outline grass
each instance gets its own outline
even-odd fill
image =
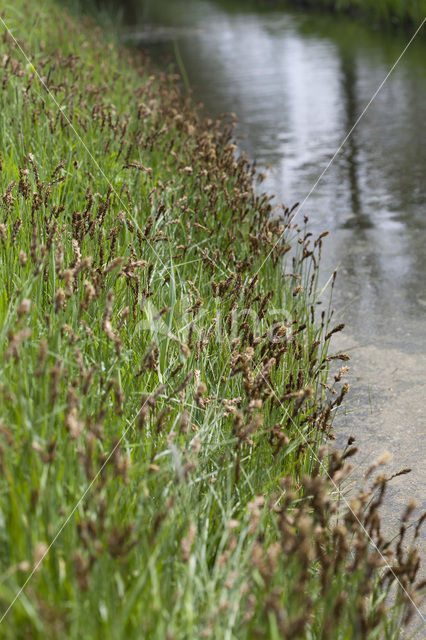
[[[397,638],[401,622],[411,614],[406,595],[417,598],[418,551],[401,546],[411,508],[407,509],[395,548],[381,537],[378,512],[388,480],[384,474],[370,480],[348,510],[339,500],[338,488],[349,471],[348,460],[355,452],[352,441],[344,454],[327,452],[333,416],[349,388],[344,382],[347,355],[330,353],[330,340],[337,328],[316,287],[322,239],[314,239],[303,224],[298,229],[285,206],[273,212],[267,196],[257,196],[252,182],[260,178],[244,157],[237,157],[230,124],[203,121],[180,91],[176,78],[156,71],[143,56],[121,49],[92,20],[72,18],[49,0],[38,11],[19,0],[6,6],[3,17],[30,61],[3,27],[1,32],[0,93],[0,277],[3,284],[0,301],[0,572],[1,638],[11,638]],[[397,574],[400,581],[391,605],[384,606]],[[394,574],[382,567],[384,556],[393,564]],[[368,543],[366,529],[382,555]]]

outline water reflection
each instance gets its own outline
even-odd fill
[[[294,13],[226,13],[211,2],[184,2],[177,1],[147,4],[144,37],[150,39],[154,55],[167,51],[165,36],[173,39],[173,28],[196,99],[204,103],[209,113],[236,112],[240,120],[240,144],[258,164],[271,166],[265,188],[290,205],[304,198],[382,80],[405,44],[403,37],[370,32],[357,24]],[[305,207],[315,230],[327,228],[338,232],[331,235],[323,271],[325,280],[335,265],[341,265],[340,292],[344,303],[348,301],[348,290],[355,292],[349,320],[356,334],[389,341],[408,320],[411,328],[403,339],[406,348],[417,348],[409,334],[426,339],[424,316],[426,256],[425,180],[426,148],[422,141],[426,109],[425,42],[415,43],[328,171]],[[159,35],[163,43],[152,45]],[[383,315],[387,317],[385,336]],[[365,311],[370,317],[365,324]]]
[[[361,230],[373,226],[368,214],[363,214],[361,206],[360,188],[358,175],[359,159],[359,147],[357,139],[357,131],[355,130],[347,142],[344,148],[344,152],[348,165],[348,181],[351,197],[351,209],[354,216],[346,221],[343,226],[348,229],[357,227]],[[357,94],[356,89],[357,75],[355,61],[344,49],[340,52],[341,64],[342,88],[344,109],[346,116],[345,128],[350,131],[356,121],[358,112],[357,105]]]

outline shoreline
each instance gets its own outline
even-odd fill
[[[252,0],[243,4],[267,11],[283,9],[291,7],[296,9],[307,10],[314,14],[325,11],[337,15],[344,15],[352,17],[365,23],[373,21],[372,27],[386,28],[405,31],[419,26],[426,14],[426,3],[421,7],[415,2],[398,3],[393,0],[388,0],[384,3],[379,3],[368,0],[352,0],[342,3],[337,0]],[[228,7],[241,6],[240,0],[217,0],[218,3]]]

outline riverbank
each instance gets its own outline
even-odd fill
[[[307,7],[317,9],[323,8],[333,11],[351,14],[382,23],[382,24],[396,26],[420,26],[421,22],[426,16],[426,0],[383,0],[379,1],[371,0],[289,0],[295,6]]]
[[[273,213],[267,197],[254,194],[255,171],[243,157],[236,159],[230,126],[203,120],[180,92],[175,78],[157,72],[145,58],[120,50],[92,23],[77,22],[47,1],[34,20],[19,2],[3,18],[30,59],[25,58],[14,40],[3,30],[1,130],[1,278],[5,284],[0,307],[1,347],[4,358],[0,372],[2,469],[0,505],[2,512],[2,637],[68,638],[177,637],[252,638],[254,633],[287,638],[354,636],[361,628],[364,637],[398,637],[402,608],[386,615],[382,601],[393,576],[379,573],[380,555],[368,545],[364,525],[387,558],[390,552],[378,529],[377,511],[387,479],[371,480],[379,498],[366,507],[372,493],[363,493],[348,512],[337,492],[353,450],[329,456],[319,447],[332,437],[330,420],[345,396],[345,354],[329,354],[330,339],[337,328],[315,291],[322,241],[289,224],[289,211],[281,209]],[[393,561],[403,585],[414,595],[416,553],[398,551]],[[320,473],[319,455],[332,480]]]
[[[370,20],[383,26],[400,27],[419,27],[426,14],[426,0],[383,0],[379,1],[371,0],[249,0],[245,5],[251,4],[255,8],[273,9],[293,7],[307,8],[319,11],[325,10],[349,15],[366,20]],[[220,3],[226,6],[241,4],[236,0],[219,0]]]

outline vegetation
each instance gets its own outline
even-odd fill
[[[222,4],[229,6],[237,5],[254,7],[264,9],[270,9],[283,8],[291,6],[319,10],[328,10],[351,15],[362,18],[363,17],[383,25],[401,26],[405,27],[420,26],[426,15],[426,0],[247,0],[243,3],[238,0],[217,0]]]
[[[400,535],[393,545],[382,538],[378,512],[389,478],[374,475],[379,459],[349,510],[338,495],[354,449],[352,440],[344,454],[329,453],[324,444],[332,438],[331,421],[349,387],[343,383],[348,356],[329,352],[330,339],[337,330],[330,309],[323,309],[316,282],[322,240],[295,225],[287,208],[272,211],[268,197],[255,195],[253,179],[260,178],[244,157],[237,157],[230,124],[203,121],[179,90],[176,79],[153,70],[146,58],[119,49],[93,22],[71,18],[48,0],[39,11],[17,0],[2,15],[13,36],[2,25],[0,68],[0,274],[3,285],[0,300],[0,496],[1,638],[7,638],[349,638],[395,638],[412,611],[407,598],[416,598],[418,558],[414,545],[421,524],[414,530],[413,545],[403,546],[411,505],[403,516]]]
[[[368,17],[386,24],[403,25],[413,24],[418,27],[426,16],[426,0],[291,0],[292,4],[317,8],[323,7],[334,11],[350,13]]]

